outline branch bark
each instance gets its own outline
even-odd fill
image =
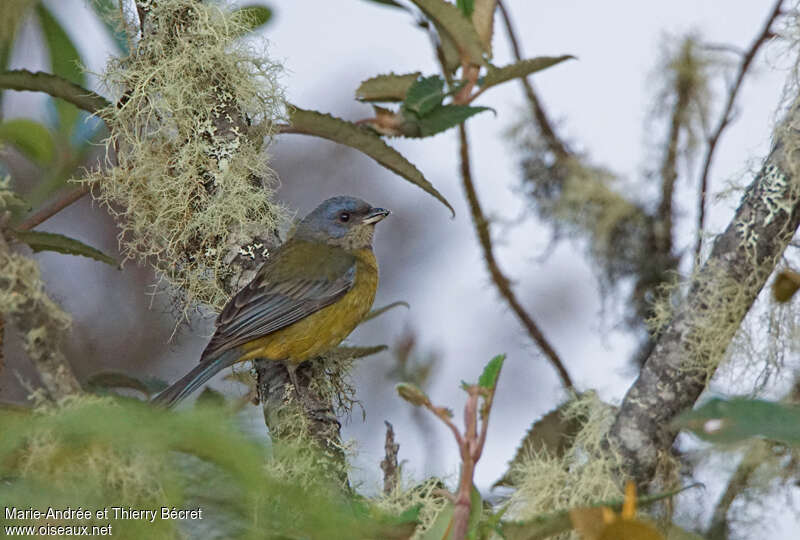
[[[73,83],[56,75],[42,72],[33,73],[27,70],[13,70],[0,73],[0,88],[22,91],[37,91],[46,93],[54,97],[62,99],[88,112],[95,114],[100,110],[111,105],[109,101],[98,94]]]
[[[571,156],[571,153],[563,141],[557,135],[547,114],[527,77],[520,78],[524,91],[541,133],[551,151],[559,161],[563,160]],[[523,59],[520,45],[513,27],[510,15],[502,0],[497,0],[497,6],[503,19],[512,48],[513,55],[518,62]]]
[[[702,239],[705,220],[706,202],[710,170],[711,165],[716,148],[723,132],[729,124],[732,118],[733,106],[744,79],[754,59],[762,45],[772,36],[771,28],[781,11],[783,0],[777,0],[774,5],[762,29],[742,58],[736,77],[728,93],[727,101],[715,130],[709,138],[701,174],[698,203],[697,234],[694,252],[695,260],[699,258],[702,247]]]
[[[674,314],[636,380],[626,395],[610,432],[611,443],[621,452],[625,465],[625,472],[641,483],[649,481],[654,474],[660,453],[669,450],[677,434],[669,424],[679,412],[692,406],[700,395],[742,321],[800,224],[800,183],[797,153],[800,148],[800,99],[795,99],[784,121],[775,129],[773,149],[745,193],[732,221],[715,242],[709,258],[691,280],[688,296]]]
[[[468,140],[465,125],[459,124],[459,133],[462,181],[470,208],[474,225],[488,270],[501,295],[509,305],[532,339],[545,355],[556,370],[564,388],[570,390],[574,388],[571,378],[559,356],[530,315],[524,309],[514,294],[509,280],[502,272],[494,256],[488,221],[483,212],[472,180]]]

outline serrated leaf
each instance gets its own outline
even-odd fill
[[[483,45],[485,51],[491,56],[492,54],[492,42],[494,22],[494,17],[497,5],[497,0],[475,0],[475,7],[471,17],[474,26]]]
[[[412,73],[399,75],[393,73],[375,76],[362,82],[356,91],[355,95],[356,99],[363,101],[382,102],[399,102],[405,100],[408,89],[416,82],[420,75],[420,71]]]
[[[485,88],[491,87],[516,78],[525,77],[531,74],[548,68],[575,57],[571,55],[564,55],[556,57],[538,57],[524,60],[500,68],[494,67],[489,67],[488,71],[482,82],[481,86]]]
[[[125,388],[135,390],[143,394],[149,398],[152,393],[152,388],[137,378],[124,373],[108,371],[94,374],[89,377],[85,385],[91,389],[104,389]]]
[[[479,378],[478,383],[479,386],[493,392],[505,359],[505,354],[500,354],[491,359],[487,364]]]
[[[374,309],[368,313],[362,321],[362,323],[377,317],[394,308],[402,306],[411,309],[408,303],[404,301],[397,301],[389,304],[380,308]]]
[[[420,137],[426,137],[434,135],[456,126],[462,123],[467,119],[474,115],[487,110],[492,110],[487,107],[479,107],[460,105],[444,105],[435,109],[423,118],[417,121],[419,128]]]
[[[45,41],[49,52],[51,68],[53,73],[71,82],[83,87],[86,85],[85,76],[80,66],[81,60],[80,54],[72,41],[62,26],[43,3],[38,3],[35,9],[41,25]],[[76,106],[56,98],[54,102],[59,118],[59,128],[63,133],[70,134],[80,114]]]
[[[443,0],[411,0],[427,17],[433,20],[439,30],[445,32],[458,50],[461,58],[470,64],[479,65],[485,65],[484,54],[485,50],[478,34],[470,19],[467,18],[457,6]]]
[[[788,302],[800,288],[800,273],[787,269],[779,272],[774,281],[772,287],[773,296],[776,301],[782,303]]]
[[[243,6],[233,11],[232,15],[238,22],[244,26],[244,33],[255,31],[269,22],[273,16],[273,12],[270,8],[263,5],[254,4]]]
[[[404,109],[412,112],[418,116],[423,117],[439,106],[440,106],[445,96],[444,88],[445,82],[440,76],[435,75],[422,78],[412,84],[408,89],[406,97],[403,106]]]
[[[430,403],[428,396],[417,386],[411,383],[398,383],[395,388],[399,396],[413,405],[420,406]]]
[[[475,6],[475,0],[457,0],[456,3],[457,6],[462,12],[465,16],[470,17],[473,13]]]
[[[566,417],[563,412],[564,407],[572,403],[572,401],[566,401],[533,423],[523,439],[514,456],[509,463],[507,473],[491,486],[514,486],[514,469],[530,456],[544,453],[554,457],[562,457],[571,446],[574,438],[583,426],[586,419],[578,417]]]
[[[84,256],[117,267],[117,263],[113,258],[94,248],[74,239],[60,234],[36,231],[13,231],[13,235],[19,240],[29,245],[34,252],[47,251],[52,251],[67,254]]]
[[[435,197],[441,202],[455,215],[453,208],[450,204],[432,185],[412,163],[396,150],[389,146],[377,135],[354,124],[327,114],[291,107],[290,120],[294,132],[317,136],[352,147],[371,157],[380,164],[396,173]]]
[[[26,156],[40,165],[45,165],[51,162],[54,156],[54,143],[51,133],[44,125],[28,119],[20,118],[0,123],[0,141],[5,141],[12,144]]]
[[[673,426],[690,430],[704,440],[719,443],[733,443],[756,437],[761,437],[795,446],[800,446],[800,407],[776,402],[738,398],[727,400],[719,398],[713,398],[698,408],[681,414],[673,422]]]

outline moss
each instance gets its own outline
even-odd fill
[[[507,519],[526,520],[536,516],[623,497],[623,492],[618,482],[618,473],[623,460],[608,444],[607,435],[615,416],[614,408],[600,400],[595,393],[590,391],[576,397],[563,408],[565,418],[581,419],[582,427],[575,436],[571,446],[559,457],[545,450],[534,451],[517,462],[510,472],[517,488],[508,502]],[[662,460],[665,470],[675,459],[665,456]],[[556,538],[578,538],[567,533]]]
[[[220,309],[227,300],[232,271],[230,252],[238,252],[240,244],[231,245],[232,236],[240,243],[243,230],[249,239],[277,228],[285,213],[271,198],[275,180],[266,150],[284,111],[283,92],[276,80],[281,67],[264,53],[235,41],[245,31],[242,20],[216,6],[189,0],[163,0],[149,7],[143,38],[130,44],[131,55],[111,60],[102,77],[116,104],[100,112],[111,131],[106,143],[108,162],[105,170],[93,171],[83,181],[91,184],[93,196],[107,206],[121,228],[119,243],[125,258],[150,262],[172,286],[182,290],[182,309],[198,302]],[[128,35],[136,35],[134,20],[128,20]]]
[[[401,481],[397,483],[394,489],[387,494],[383,494],[373,500],[374,506],[392,515],[398,515],[414,507],[419,507],[418,523],[413,539],[421,538],[424,534],[434,523],[438,515],[447,505],[448,501],[436,491],[446,489],[441,480],[437,478],[429,478],[418,484],[403,481],[401,476]]]

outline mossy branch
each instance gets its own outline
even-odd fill
[[[796,96],[786,118],[776,129],[773,149],[747,190],[734,217],[724,232],[717,237],[708,259],[691,280],[688,296],[662,332],[653,352],[646,361],[638,378],[626,395],[610,432],[611,439],[625,459],[625,471],[641,483],[653,478],[660,455],[670,448],[677,434],[669,423],[680,412],[693,406],[722,358],[729,343],[800,224],[800,164],[796,161],[800,142],[791,127],[800,121],[800,97]]]
[[[45,93],[68,102],[92,114],[112,105],[108,100],[92,91],[84,88],[56,75],[42,72],[33,73],[27,70],[13,70],[0,73],[0,88],[21,91],[36,91]]]
[[[465,125],[459,124],[459,133],[462,181],[471,212],[473,221],[486,264],[493,281],[501,294],[526,330],[531,338],[538,346],[556,370],[565,389],[573,389],[573,384],[568,372],[558,354],[542,332],[535,321],[524,309],[511,288],[510,281],[503,273],[495,259],[489,227],[489,223],[482,210],[472,178],[471,172],[469,148]]]

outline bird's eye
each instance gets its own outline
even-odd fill
[[[350,217],[350,213],[346,212],[343,212],[339,214],[339,220],[342,222],[348,222],[351,216]]]

